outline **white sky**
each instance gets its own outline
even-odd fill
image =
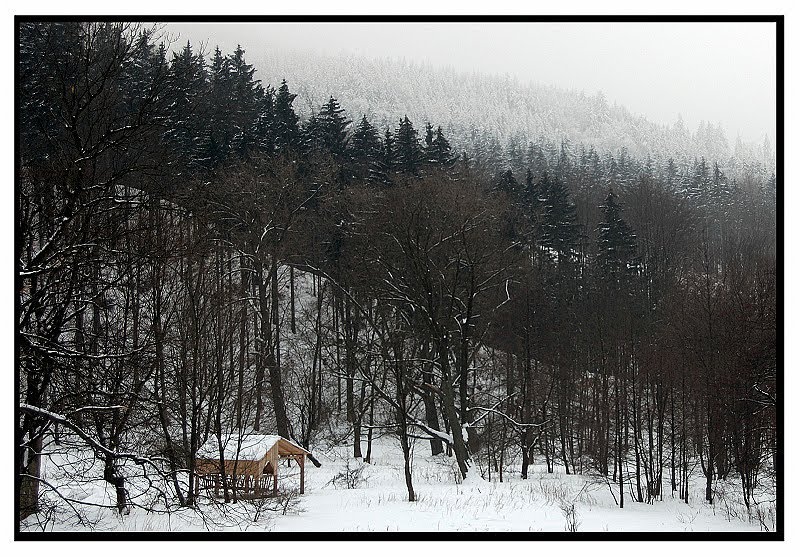
[[[229,52],[240,42],[253,60],[258,50],[272,48],[307,49],[329,53],[345,52],[374,57],[403,57],[468,71],[514,75],[522,81],[534,81],[594,93],[601,90],[611,102],[615,101],[653,121],[665,124],[674,124],[679,113],[692,131],[701,120],[721,123],[732,143],[738,133],[747,141],[762,141],[765,133],[775,145],[775,26],[771,23],[459,23],[430,24],[414,23],[292,23],[270,24],[263,23],[217,24],[167,24],[166,31],[179,36],[181,41],[206,42],[210,50],[216,45]]]

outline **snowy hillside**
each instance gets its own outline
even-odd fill
[[[732,156],[741,162],[771,165],[773,157],[769,144],[756,146],[727,137],[719,125],[701,122],[697,130],[689,130],[680,118],[671,126],[658,125],[608,100],[600,93],[569,90],[537,83],[523,83],[508,76],[493,76],[465,73],[402,60],[372,59],[350,55],[327,56],[305,51],[268,50],[248,53],[263,83],[277,86],[284,77],[293,91],[299,94],[294,106],[304,118],[334,95],[354,120],[365,113],[377,127],[396,126],[398,118],[406,115],[421,128],[427,120],[442,125],[458,146],[464,146],[476,132],[494,135],[504,144],[512,136],[558,143],[565,138],[575,144],[593,145],[599,151],[618,152],[622,147],[641,159],[651,155],[658,159],[702,157],[727,163]]]
[[[628,502],[620,509],[603,477],[564,474],[563,466],[548,474],[544,463],[535,464],[528,479],[522,481],[509,464],[501,484],[498,473],[482,467],[482,477],[477,474],[460,483],[452,460],[442,455],[431,457],[424,442],[416,443],[412,471],[419,493],[418,502],[408,502],[402,475],[403,458],[396,440],[388,436],[376,440],[371,465],[348,457],[348,446],[334,446],[317,452],[323,467],[306,467],[306,494],[297,495],[297,465],[281,471],[287,492],[277,498],[226,504],[204,497],[196,509],[175,509],[170,514],[133,509],[130,515],[120,516],[107,508],[95,508],[83,523],[75,524],[67,511],[53,522],[41,522],[42,517],[30,517],[22,526],[22,530],[71,531],[77,530],[146,532],[159,531],[294,532],[419,532],[423,531],[494,532],[634,532],[641,531],[714,532],[759,532],[758,519],[747,520],[747,511],[736,499],[736,484],[719,482],[717,504],[704,504],[702,478],[698,476],[691,490],[689,505],[667,495],[652,504]],[[113,501],[113,491],[101,480],[87,484],[64,484],[64,494],[88,504],[107,505]],[[764,516],[770,528],[775,516]]]

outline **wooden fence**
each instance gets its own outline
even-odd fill
[[[268,497],[277,495],[277,487],[274,476],[269,474],[256,477],[249,474],[231,475],[226,473],[225,477],[231,496],[236,491],[237,498],[255,498]],[[222,474],[195,474],[195,495],[199,495],[203,491],[218,498],[224,494]]]

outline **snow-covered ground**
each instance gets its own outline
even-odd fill
[[[606,482],[592,476],[567,475],[557,468],[554,473],[547,473],[544,464],[535,464],[526,481],[510,468],[502,484],[493,472],[491,483],[481,478],[476,467],[467,480],[458,484],[454,460],[443,455],[431,458],[426,442],[418,442],[414,450],[413,477],[418,500],[409,503],[403,475],[402,455],[396,439],[385,437],[374,442],[372,465],[348,457],[349,447],[335,447],[314,453],[323,464],[321,468],[307,466],[305,495],[225,505],[204,500],[199,511],[184,508],[171,513],[153,513],[137,507],[127,516],[119,517],[111,509],[88,508],[89,523],[79,525],[65,515],[47,523],[47,530],[192,531],[202,530],[299,532],[304,531],[395,532],[423,531],[534,532],[562,532],[570,529],[570,521],[576,531],[613,532],[653,531],[701,532],[760,531],[759,520],[747,521],[742,509],[724,502],[735,498],[735,483],[729,486],[730,497],[719,496],[714,506],[704,503],[702,478],[697,478],[688,505],[667,494],[663,500],[652,504],[636,503],[626,498],[624,509],[619,509]],[[111,502],[111,493],[101,481],[88,485],[65,487],[65,492],[79,490],[85,502]],[[281,489],[296,488],[298,467],[282,469]],[[339,477],[349,470],[351,474],[361,467],[360,479],[350,489]],[[37,529],[36,520],[29,517],[22,529]]]
[[[481,479],[476,471],[462,484],[456,484],[454,462],[446,457],[430,457],[421,441],[415,451],[413,474],[418,501],[409,503],[402,471],[402,455],[391,439],[383,439],[374,450],[373,464],[364,465],[364,485],[354,489],[323,487],[333,475],[348,467],[345,458],[325,462],[322,468],[309,470],[306,492],[298,513],[277,516],[270,529],[285,531],[566,531],[568,509],[574,504],[577,531],[759,531],[758,523],[749,523],[727,516],[724,510],[703,503],[703,487],[699,481],[688,505],[670,497],[651,505],[626,501],[624,509],[618,509],[608,485],[588,476],[566,475],[560,469],[549,475],[544,464],[535,465],[527,480],[519,479],[519,474],[508,474],[500,484],[494,473],[492,482]],[[350,467],[355,468],[359,463],[352,459]]]

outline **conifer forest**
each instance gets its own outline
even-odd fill
[[[321,92],[338,59],[279,65],[267,54],[170,39],[161,26],[135,23],[21,20],[17,22],[15,242],[16,363],[15,488],[19,532],[181,530],[311,531],[353,529],[340,517],[350,514],[359,530],[632,530],[775,531],[780,482],[777,239],[778,171],[770,143],[729,146],[722,130],[704,123],[697,132],[651,123],[599,98],[465,74],[394,62],[374,63],[346,88]],[[229,444],[256,436],[279,436],[307,455],[254,474],[275,474],[271,497],[251,497],[236,471],[207,476],[200,460],[225,467]],[[532,107],[523,126],[513,116],[511,90]],[[454,108],[462,91],[471,104]]]

